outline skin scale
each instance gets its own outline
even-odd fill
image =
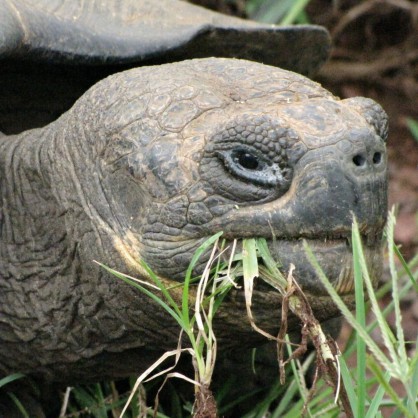
[[[1,207],[1,322],[0,369],[3,375],[20,370],[52,381],[71,382],[122,376],[143,370],[161,351],[175,347],[179,330],[171,320],[145,297],[99,268],[91,260],[99,260],[117,269],[140,277],[143,273],[134,260],[142,258],[167,281],[181,280],[195,249],[209,236],[222,229],[227,239],[260,236],[267,238],[272,254],[279,254],[285,269],[291,261],[296,265],[296,277],[308,294],[320,321],[338,314],[328,300],[303,255],[300,238],[307,238],[328,275],[351,301],[350,268],[351,258],[346,239],[350,232],[352,211],[356,215],[366,242],[366,254],[376,278],[381,272],[381,236],[386,214],[386,114],[374,101],[362,98],[339,100],[315,83],[295,73],[246,61],[211,58],[131,70],[108,77],[87,91],[68,112],[44,128],[28,131],[16,136],[0,137]],[[242,292],[233,291],[221,310],[216,327],[220,347],[230,348],[261,343],[246,320]],[[273,290],[259,281],[253,302],[257,324],[273,332],[278,329],[281,299]],[[254,159],[261,165],[255,170]]]

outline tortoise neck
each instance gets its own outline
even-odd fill
[[[55,243],[63,239],[60,233],[64,226],[56,227],[59,209],[51,193],[50,182],[49,138],[47,129],[38,129],[12,136],[0,136],[0,191],[1,195],[0,216],[0,234],[1,238],[0,253],[0,258],[8,259],[11,253],[19,265],[18,272],[19,277],[30,275],[33,268],[33,262],[31,258],[34,252],[40,256],[38,262],[42,264],[41,258],[49,258]],[[10,267],[2,264],[1,269],[5,268],[7,272],[0,272],[0,277],[3,273],[7,277],[11,276]]]

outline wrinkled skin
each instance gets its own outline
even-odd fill
[[[150,300],[94,264],[93,259],[138,277],[147,278],[136,260],[143,259],[166,281],[181,281],[194,252],[208,237],[222,229],[227,240],[248,237],[265,237],[273,254],[282,261],[285,273],[290,263],[296,264],[295,276],[306,292],[320,321],[338,315],[304,256],[301,237],[306,239],[339,292],[352,303],[351,252],[348,242],[353,212],[359,222],[373,276],[376,280],[381,270],[381,237],[386,215],[386,115],[377,103],[365,98],[339,100],[317,84],[297,74],[251,62],[222,59],[205,59],[125,71],[99,82],[78,100],[72,109],[47,127],[0,139],[1,223],[0,265],[0,374],[21,371],[62,383],[122,376],[142,370],[164,350],[174,348],[180,331],[174,322]],[[251,330],[245,311],[242,290],[233,290],[222,306],[216,325],[220,349],[257,345],[264,340]],[[280,319],[280,295],[258,279],[253,304],[257,324],[271,332],[277,332]],[[207,259],[205,254],[197,270],[201,270]]]

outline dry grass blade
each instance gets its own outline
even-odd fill
[[[229,283],[236,288],[240,288],[239,287],[235,281],[230,277],[232,277],[231,270],[234,259],[235,254],[236,250],[237,243],[237,239],[234,239],[233,242],[231,252],[229,259],[227,271],[225,276]]]
[[[163,374],[167,373],[176,367],[181,353],[186,351],[193,355],[192,350],[188,348],[180,349],[178,349],[166,352],[155,362],[140,375],[137,379],[131,391],[131,393],[121,413],[120,418],[122,418],[126,412],[132,400],[139,388],[142,383],[154,379]],[[174,365],[150,377],[147,377],[155,370],[167,359],[174,356],[175,357],[175,361]]]
[[[261,239],[257,246],[258,250],[262,255],[263,263],[270,274],[260,276],[283,295],[281,326],[278,336],[274,338],[277,342],[278,346],[279,367],[282,382],[285,382],[284,365],[292,359],[297,359],[307,351],[308,336],[314,345],[317,355],[317,369],[334,391],[336,398],[339,398],[345,411],[347,417],[353,417],[351,407],[344,387],[341,383],[338,356],[340,352],[335,341],[326,337],[319,323],[316,319],[306,297],[293,276],[295,268],[292,264],[286,281],[283,277],[264,242]],[[297,349],[293,351],[292,356],[285,361],[284,354],[284,347],[287,330],[287,316],[289,310],[300,319],[302,325],[301,336],[301,343]],[[258,264],[256,250],[256,239],[243,241],[243,266],[245,266],[245,258],[250,257],[246,264],[253,263]],[[244,268],[244,287],[247,291],[252,293],[254,274],[259,269],[252,266],[248,279],[245,275],[246,269]],[[246,296],[248,316],[254,328],[260,332],[255,326],[251,311],[251,295]],[[262,330],[263,335],[267,334]],[[250,283],[245,283],[249,279]],[[272,337],[268,334],[268,338]]]
[[[338,356],[341,354],[336,343],[333,339],[326,337],[319,322],[314,315],[306,297],[297,283],[293,276],[293,269],[290,267],[288,278],[289,287],[288,292],[290,294],[288,306],[292,313],[299,317],[302,323],[302,341],[305,335],[309,335],[317,354],[317,367],[320,373],[324,378],[328,385],[334,389],[335,398],[340,400],[347,416],[352,417],[353,415],[346,391],[341,382],[340,370]],[[303,346],[299,349],[302,352],[306,351],[306,347]],[[292,355],[297,356],[297,349]]]
[[[159,376],[165,375],[163,386],[168,378],[173,377],[180,378],[194,385],[195,389],[195,395],[194,416],[215,418],[217,414],[216,402],[209,388],[216,360],[217,344],[212,324],[214,316],[228,289],[232,287],[230,278],[221,275],[219,258],[225,250],[217,250],[221,232],[214,235],[204,242],[196,251],[187,270],[182,287],[181,303],[177,302],[172,296],[169,289],[163,280],[153,273],[151,269],[143,262],[143,267],[147,272],[150,278],[156,284],[151,289],[159,291],[154,293],[147,289],[150,283],[138,281],[121,273],[102,265],[105,269],[138,289],[153,300],[176,320],[181,328],[177,349],[164,354],[144,372],[139,377],[135,383],[128,400],[122,412],[121,417],[124,415],[135,394],[142,383],[154,379]],[[186,350],[191,356],[196,378],[192,379],[180,373],[171,371],[176,367],[180,356]],[[213,245],[211,253],[196,289],[191,289],[192,281],[192,272],[201,255],[205,253]],[[173,366],[154,374],[155,369],[167,359],[174,356],[176,358]],[[181,349],[181,340],[183,333],[188,338],[191,348]],[[215,264],[215,273],[210,272]],[[158,405],[158,393],[155,404]],[[210,415],[206,414],[210,411]]]
[[[207,288],[210,277],[210,270],[211,270],[217,248],[214,246],[211,253],[209,260],[206,265],[198,284],[195,302],[195,314],[196,322],[198,329],[207,344],[209,343],[209,338],[206,332],[205,328],[204,323],[207,323],[207,316],[205,311],[203,308],[203,304],[205,293],[205,289]]]
[[[65,392],[61,408],[59,416],[59,418],[61,418],[65,416],[69,401],[70,394],[72,389],[71,387],[67,387],[65,391]]]

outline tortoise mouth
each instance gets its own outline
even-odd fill
[[[316,319],[321,322],[341,316],[341,312],[319,279],[315,270],[307,258],[303,244],[305,240],[315,256],[322,269],[347,307],[351,310],[355,308],[353,259],[351,243],[347,237],[332,238],[327,237],[320,239],[272,239],[266,240],[273,259],[281,265],[280,270],[286,276],[289,270],[290,264],[296,265],[292,275],[303,291]],[[257,327],[273,335],[277,333],[281,323],[283,298],[279,291],[260,276],[254,282],[252,297],[251,310]],[[249,326],[246,316],[246,304],[243,286],[231,290],[221,307],[219,314],[221,320],[231,324],[240,324],[244,323]],[[381,239],[370,239],[363,235],[363,250],[371,279],[376,283],[382,271],[383,243]],[[225,337],[226,339],[253,342],[257,337],[253,331],[249,333],[247,328],[242,325],[234,325]],[[292,331],[300,329],[300,319],[291,314],[288,318],[288,330]]]
[[[320,281],[316,272],[310,261],[308,260],[303,243],[305,241],[313,253],[323,271],[336,290],[341,295],[345,295],[354,293],[354,281],[353,256],[351,242],[348,237],[332,238],[326,237],[322,239],[301,239],[297,241],[282,240],[270,241],[269,246],[271,252],[274,259],[282,265],[282,270],[286,275],[291,263],[295,266],[293,275],[304,292],[313,296],[328,296],[328,293]],[[371,237],[367,236],[362,237],[365,243],[363,250],[372,280],[376,283],[381,272],[382,264],[382,240],[378,238],[376,234]]]
[[[272,256],[285,276],[287,275],[291,264],[295,266],[293,276],[308,297],[329,297],[328,293],[322,284],[314,268],[308,259],[304,246],[304,241],[309,246],[326,276],[340,295],[349,295],[354,293],[354,281],[353,258],[351,240],[348,236],[350,233],[318,238],[301,237],[297,239],[268,239],[267,243]],[[363,244],[363,250],[370,275],[375,284],[382,272],[383,243],[381,233],[373,233],[362,236]]]

